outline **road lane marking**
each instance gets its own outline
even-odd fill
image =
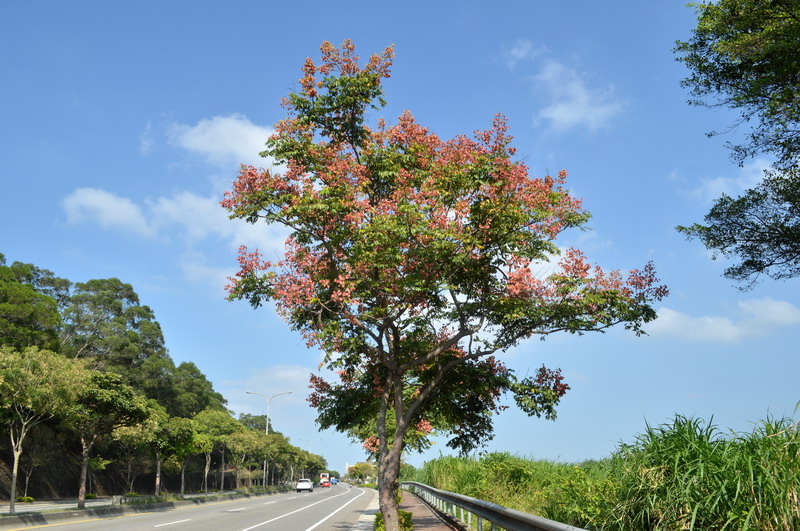
[[[247,528],[241,531],[250,531],[257,528],[267,524],[281,519],[309,508],[321,503],[328,501],[335,498],[350,493],[349,489],[348,491],[335,495],[331,497],[326,497],[323,499],[285,514],[257,524]],[[362,492],[359,496],[365,492],[362,488]]]
[[[242,511],[246,509],[245,507],[239,507],[241,508],[231,509],[226,512],[233,512]]]
[[[277,503],[277,501],[272,501],[268,502],[265,502],[264,505],[267,505]]]
[[[366,491],[362,489],[360,493],[356,496],[350,500],[345,503],[337,509],[321,520],[312,526],[306,529],[305,531],[310,531],[314,529],[329,519],[338,512],[364,494]]]
[[[185,522],[192,520],[190,519],[182,519],[184,520],[180,520],[172,522],[155,525],[152,527],[156,528]]]

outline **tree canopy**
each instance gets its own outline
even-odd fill
[[[133,492],[138,475],[155,473],[154,492],[159,493],[162,461],[167,476],[180,470],[180,491],[185,490],[187,470],[191,479],[195,470],[189,466],[192,456],[205,454],[204,486],[215,448],[221,464],[231,451],[227,440],[243,428],[224,407],[226,401],[193,361],[185,361],[176,366],[167,351],[160,326],[150,308],[141,304],[134,287],[115,278],[95,279],[75,284],[35,265],[21,262],[8,263],[0,252],[0,435],[9,437],[8,458],[13,511],[19,467],[23,467],[26,493],[33,467],[43,469],[41,491],[53,496],[54,488],[64,488],[63,474],[54,473],[53,459],[74,460],[73,452],[79,451],[81,479],[78,496],[83,497],[92,476],[105,475],[94,483],[107,492],[123,477],[126,490]],[[289,479],[296,468],[307,464],[303,450],[292,446],[279,434],[264,435],[264,416],[255,416],[252,421],[261,424],[252,431],[270,443],[259,451],[274,463],[273,482]],[[211,410],[214,422],[195,423],[191,417],[207,420]],[[252,467],[249,459],[243,465],[250,473]]]
[[[65,426],[77,434],[81,443],[81,466],[78,499],[79,508],[84,507],[90,451],[98,440],[112,434],[116,428],[135,425],[144,422],[152,413],[143,396],[139,395],[133,388],[123,383],[118,374],[96,371],[91,372],[86,385],[80,389],[75,401],[69,407],[62,417]]]
[[[565,230],[582,226],[590,216],[565,188],[566,175],[531,177],[525,164],[512,159],[515,152],[505,118],[496,116],[490,129],[444,141],[405,111],[393,126],[380,119],[368,125],[368,112],[384,106],[382,80],[390,76],[393,48],[372,56],[362,68],[351,41],[338,48],[324,42],[320,64],[306,59],[299,90],[283,101],[289,116],[278,124],[263,153],[285,166],[284,172],[244,167],[223,202],[233,218],[282,224],[291,229],[284,259],[273,264],[256,251],[240,249],[240,270],[229,286],[231,299],[245,299],[255,306],[272,299],[292,327],[325,352],[327,367],[340,373],[340,383],[313,377],[311,403],[319,409],[319,425],[348,431],[375,419],[381,507],[390,530],[396,523],[395,491],[406,434],[412,429],[430,426],[451,435],[449,445],[467,450],[491,436],[491,416],[505,390],[522,395],[521,405],[530,415],[546,413],[545,403],[556,402],[566,389],[556,371],[542,373],[538,379],[518,380],[494,355],[527,339],[560,331],[579,333],[602,330],[620,323],[637,333],[656,314],[649,303],[667,294],[650,264],[626,275],[593,267],[579,250],[567,249],[550,273],[539,274],[560,251],[554,239]]]
[[[719,0],[693,5],[697,11],[698,22],[689,41],[678,41],[675,49],[679,60],[689,68],[690,74],[682,83],[695,98],[689,102],[696,105],[729,107],[740,112],[740,123],[751,126],[746,142],[731,145],[734,159],[741,163],[750,156],[766,154],[774,158],[774,166],[767,170],[763,181],[737,198],[726,196],[719,198],[705,217],[705,223],[678,228],[689,237],[697,238],[708,248],[727,257],[741,261],[726,269],[725,275],[750,287],[763,274],[776,279],[792,278],[800,274],[800,218],[798,158],[800,151],[800,64],[797,53],[800,47],[800,0]]]
[[[32,428],[40,423],[65,413],[72,406],[80,391],[88,380],[88,372],[79,364],[71,361],[56,353],[32,347],[19,351],[7,346],[0,345],[0,423],[8,427],[13,457],[10,490],[10,513],[15,513],[16,491],[19,465],[23,450],[23,444]]]
[[[53,350],[59,350],[58,331],[61,324],[58,301],[53,297],[61,294],[60,289],[50,289],[50,285],[62,286],[63,280],[55,277],[48,271],[39,269],[32,265],[15,262],[10,266],[6,265],[4,256],[0,253],[0,332],[1,344],[21,349],[32,346]]]

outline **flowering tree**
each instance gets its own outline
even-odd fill
[[[240,248],[240,270],[229,286],[230,298],[247,300],[256,307],[272,299],[292,327],[325,352],[327,367],[340,373],[336,383],[312,375],[310,403],[319,409],[319,425],[356,433],[369,423],[376,428],[367,444],[378,456],[380,505],[388,529],[397,529],[396,494],[402,449],[407,443],[420,444],[432,430],[451,434],[449,446],[467,451],[492,436],[491,417],[503,392],[513,391],[518,405],[529,414],[555,418],[555,406],[567,388],[559,372],[542,367],[535,377],[519,380],[494,355],[533,335],[544,336],[559,331],[578,333],[602,330],[619,323],[636,332],[656,315],[650,304],[667,293],[657,282],[652,264],[624,275],[591,266],[579,250],[567,250],[550,274],[536,274],[559,251],[554,240],[564,230],[583,225],[590,217],[564,187],[566,173],[533,179],[524,164],[512,160],[514,153],[505,118],[496,117],[491,129],[443,141],[405,111],[391,127],[382,120],[368,126],[367,110],[383,107],[381,82],[391,74],[392,47],[361,65],[351,42],[345,41],[340,49],[324,42],[320,64],[306,59],[299,90],[283,101],[289,116],[278,124],[263,153],[284,166],[280,172],[244,166],[222,203],[233,218],[282,224],[291,230],[284,258],[273,264],[256,251]]]

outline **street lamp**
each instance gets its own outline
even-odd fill
[[[268,435],[269,431],[270,403],[272,399],[278,396],[292,394],[292,391],[278,393],[273,395],[268,398],[264,395],[260,393],[246,391],[246,394],[248,394],[260,396],[266,400],[267,400],[267,405],[265,423],[265,435]],[[263,485],[266,490],[267,482],[267,459],[265,455],[265,458],[263,468]]]

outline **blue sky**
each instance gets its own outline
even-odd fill
[[[284,234],[279,229],[230,221],[218,203],[242,163],[256,164],[272,125],[284,116],[279,101],[296,87],[305,57],[317,57],[320,42],[353,39],[363,58],[394,43],[397,57],[385,90],[389,105],[377,115],[391,120],[406,109],[443,138],[490,127],[495,112],[508,116],[518,153],[536,175],[567,169],[569,187],[593,215],[588,231],[567,234],[560,246],[576,245],[602,267],[628,270],[653,261],[672,294],[658,306],[660,317],[641,339],[618,329],[603,335],[553,337],[525,342],[502,358],[521,375],[543,364],[562,367],[572,388],[563,400],[556,423],[528,418],[512,409],[497,417],[495,439],[486,447],[530,457],[574,461],[607,456],[620,441],[630,442],[646,425],[668,422],[675,413],[711,418],[723,429],[748,430],[762,417],[792,415],[798,401],[796,339],[800,315],[798,282],[764,281],[746,293],[721,276],[726,261],[713,259],[698,242],[687,242],[673,227],[699,221],[720,192],[736,194],[756,181],[769,161],[761,159],[736,167],[724,145],[744,132],[707,139],[705,132],[724,129],[736,119],[730,111],[690,107],[679,82],[687,73],[671,54],[675,39],[686,39],[695,21],[692,9],[676,1],[462,2],[375,2],[3,2],[0,8],[0,181],[0,250],[8,260],[33,263],[75,282],[115,276],[132,285],[162,326],[174,362],[194,361],[237,411],[263,415],[267,401],[246,391],[270,395],[292,391],[271,401],[272,424],[301,446],[324,456],[335,470],[365,458],[362,449],[339,434],[315,429],[315,412],[306,403],[308,376],[322,360],[269,309],[225,301],[225,278],[235,272],[238,245],[258,246],[270,257],[280,252]],[[448,450],[440,441],[428,454],[407,459],[417,465]]]

